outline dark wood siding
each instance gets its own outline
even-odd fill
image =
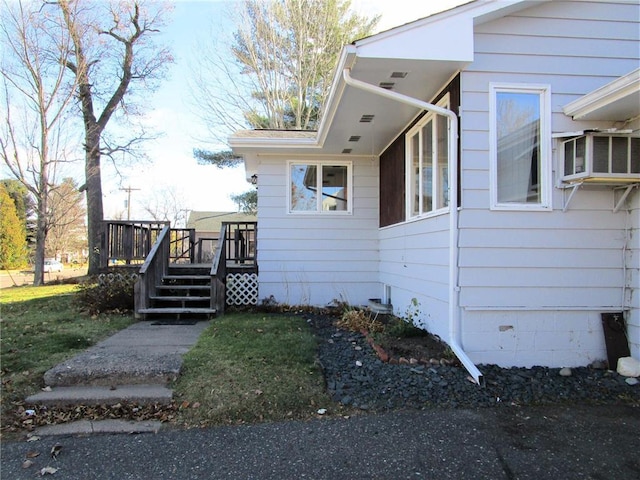
[[[413,121],[380,156],[380,227],[396,224],[405,221],[406,210],[405,205],[405,135],[420,119],[423,115]],[[450,93],[450,109],[458,115],[460,100],[460,78],[458,74],[441,92],[433,102],[437,103],[445,94]],[[460,160],[458,155],[458,165]]]
[[[405,138],[402,134],[381,156],[380,161],[380,227],[382,227],[405,221]]]

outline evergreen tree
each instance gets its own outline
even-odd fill
[[[3,184],[0,184],[0,269],[9,269],[18,268],[24,266],[26,262],[26,245],[25,230],[23,225],[18,216],[15,204]]]

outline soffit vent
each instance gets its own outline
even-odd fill
[[[374,119],[375,115],[371,114],[363,114],[359,122],[364,123],[371,123]]]
[[[395,71],[391,73],[390,78],[401,78],[401,79],[405,78],[408,74],[408,72],[399,71]]]
[[[395,83],[393,82],[380,82],[379,85],[379,87],[384,88],[382,89],[392,90],[395,85]]]
[[[348,148],[346,148],[342,150],[342,153],[345,154],[350,154],[352,151],[352,149]]]
[[[348,141],[351,142],[358,142],[361,138],[362,137],[358,135],[354,135],[350,137],[349,137]]]

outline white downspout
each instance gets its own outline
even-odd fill
[[[343,77],[347,85],[381,96],[447,117],[449,121],[448,141],[449,145],[449,195],[450,223],[449,250],[450,254],[449,265],[449,346],[477,383],[482,385],[482,374],[464,351],[460,343],[460,327],[461,323],[459,301],[458,270],[458,181],[458,116],[452,111],[397,92],[392,91],[352,78],[350,74],[350,68],[344,68]]]

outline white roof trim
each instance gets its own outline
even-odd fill
[[[636,69],[628,74],[621,77],[603,86],[564,106],[563,111],[565,115],[570,116],[574,119],[580,119],[591,114],[596,114],[598,110],[629,97],[636,95],[640,92],[640,69]],[[617,119],[621,121],[627,120],[626,118]]]

